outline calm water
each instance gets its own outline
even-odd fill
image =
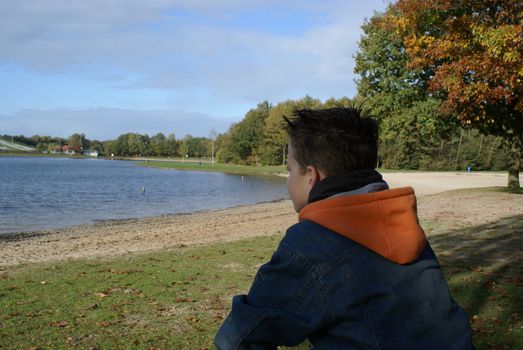
[[[242,176],[217,173],[169,170],[139,167],[131,162],[94,159],[49,158],[41,157],[0,157],[0,234],[54,228],[114,219],[132,218],[224,208],[270,201],[287,198],[285,179],[273,177]]]

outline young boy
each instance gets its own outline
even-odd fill
[[[276,349],[277,345],[294,346],[308,338],[316,349],[446,349],[473,349],[468,318],[460,306],[452,299],[436,258],[418,222],[415,197],[412,187],[390,189],[376,170],[378,129],[375,120],[361,117],[358,110],[349,108],[334,108],[321,110],[299,110],[291,120],[286,118],[290,139],[288,151],[288,190],[295,209],[299,214],[299,222],[288,229],[272,259],[260,268],[248,294],[234,297],[231,311],[216,335],[215,344],[220,349]]]

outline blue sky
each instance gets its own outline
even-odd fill
[[[300,0],[150,0],[146,1],[118,0],[23,0],[2,0],[0,8],[0,134],[49,135],[66,137],[76,132],[84,132],[89,139],[107,140],[126,132],[175,134],[179,139],[185,135],[208,136],[214,127],[218,132],[225,132],[232,122],[240,121],[247,111],[266,99],[273,104],[289,99],[296,99],[307,95],[324,100],[331,97],[354,96],[356,92],[353,70],[361,24],[376,11],[384,11],[387,0]]]

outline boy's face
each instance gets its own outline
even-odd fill
[[[288,148],[287,165],[288,175],[287,186],[289,195],[293,203],[294,209],[298,212],[307,204],[310,191],[315,182],[314,176],[311,172],[311,167],[303,169],[294,157],[294,149],[290,142]]]

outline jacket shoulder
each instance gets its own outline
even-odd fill
[[[342,255],[353,254],[357,253],[361,246],[349,239],[329,229],[311,221],[303,220],[287,229],[286,233],[280,244],[279,249],[308,260],[312,263],[319,263],[334,259]]]

